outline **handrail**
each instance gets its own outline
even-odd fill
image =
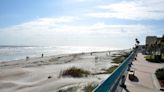
[[[116,86],[117,86],[119,81],[120,81],[121,77],[125,72],[128,68],[130,63],[132,62],[132,59],[134,55],[134,52],[132,52],[123,62],[110,76],[99,85],[91,92],[113,92],[114,91]]]

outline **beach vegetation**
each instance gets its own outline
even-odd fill
[[[114,65],[105,70],[105,73],[108,74],[112,73],[118,66],[119,65]]]
[[[113,72],[118,66],[119,65],[114,65],[112,66],[107,69],[101,69],[105,72],[94,73],[93,75],[102,74],[109,74]]]
[[[88,85],[84,87],[84,92],[91,92],[98,86],[96,84],[92,83],[88,84]]]
[[[77,92],[77,87],[70,87],[66,89],[61,89],[57,92]]]
[[[90,71],[84,70],[79,68],[73,67],[72,67],[68,69],[63,71],[62,74],[62,76],[66,76],[77,77],[88,77],[86,76],[90,75]]]
[[[129,53],[125,53],[121,55],[114,58],[112,63],[114,63],[119,64],[123,62],[125,58],[126,59],[129,55]]]

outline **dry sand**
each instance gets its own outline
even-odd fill
[[[83,53],[62,55],[50,56],[42,58],[38,57],[34,58],[30,58],[28,61],[24,60],[20,60],[4,62],[0,62],[0,92],[57,92],[60,90],[66,90],[71,87],[73,87],[77,88],[76,92],[83,92],[84,87],[89,84],[94,83],[94,84],[98,84],[108,77],[110,75],[108,74],[91,75],[87,77],[78,78],[68,77],[62,77],[60,76],[62,71],[67,69],[71,67],[75,67],[90,71],[92,74],[102,72],[102,69],[106,69],[112,66],[112,58],[117,55],[124,52],[123,50],[121,51],[109,51],[99,52],[92,52],[92,56],[91,53]],[[53,78],[48,79],[48,76],[50,76]],[[96,61],[95,58],[98,57]]]

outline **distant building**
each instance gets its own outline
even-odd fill
[[[159,50],[160,48],[161,53],[164,53],[164,34],[163,37],[159,38],[157,38],[156,44],[159,45]]]
[[[146,39],[146,44],[145,42],[147,49],[147,51],[150,53],[155,52],[153,53],[161,54],[159,53],[164,53],[164,34],[163,37],[151,36],[147,36]]]
[[[155,36],[147,36],[146,39],[146,44],[147,46],[151,46],[151,45],[155,44],[156,40],[157,42],[157,37]]]

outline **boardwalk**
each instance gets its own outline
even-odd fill
[[[134,69],[135,70],[136,82],[133,82],[129,80],[128,75],[125,83],[126,84],[128,91],[123,90],[123,92],[162,92],[159,89],[159,85],[155,77],[154,73],[157,68],[159,68],[164,67],[164,64],[152,63],[145,61],[144,57],[140,52],[137,56],[137,60],[133,62],[132,69]]]

